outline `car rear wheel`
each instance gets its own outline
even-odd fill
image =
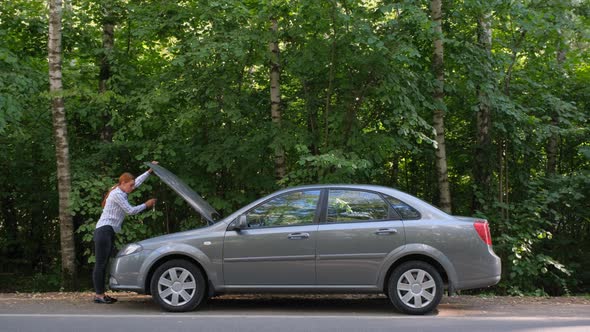
[[[443,292],[443,284],[442,279],[439,273],[434,267],[427,263],[420,261],[410,261],[402,264],[393,271],[389,279],[388,286],[388,294],[391,301],[398,310],[404,313],[409,314],[420,315],[429,313],[435,309],[441,301]]]
[[[194,310],[204,299],[206,288],[205,278],[201,270],[194,264],[188,261],[179,259],[166,262],[157,268],[152,277],[150,286],[152,296],[156,302],[164,309],[168,311],[181,312]]]

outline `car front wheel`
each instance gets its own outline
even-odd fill
[[[181,312],[194,310],[203,300],[205,295],[206,287],[205,279],[200,269],[194,264],[188,261],[176,259],[166,262],[157,268],[154,273],[150,283],[152,297],[162,308],[168,311]]]
[[[389,279],[388,286],[388,294],[391,301],[398,310],[404,313],[409,314],[420,315],[429,313],[435,309],[441,301],[443,292],[443,286],[442,279],[438,271],[429,264],[421,261],[408,261],[395,268]]]

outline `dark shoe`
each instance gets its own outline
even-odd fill
[[[110,303],[114,303],[118,301],[116,298],[111,297],[107,295],[105,295],[104,298],[110,301],[112,302]]]
[[[94,303],[105,304],[111,304],[113,303],[106,295],[104,298],[96,297],[95,295],[94,299]]]

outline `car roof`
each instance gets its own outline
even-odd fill
[[[295,190],[318,189],[328,189],[332,188],[351,189],[363,190],[372,191],[382,192],[394,190],[392,191],[398,191],[396,189],[379,185],[367,184],[310,184],[308,185],[302,185],[291,187],[285,188],[276,192],[277,193],[287,192]]]

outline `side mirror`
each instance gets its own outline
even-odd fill
[[[244,229],[248,228],[248,224],[246,215],[240,215],[236,221],[232,223],[232,227],[228,230],[234,230],[238,232],[239,232]]]

